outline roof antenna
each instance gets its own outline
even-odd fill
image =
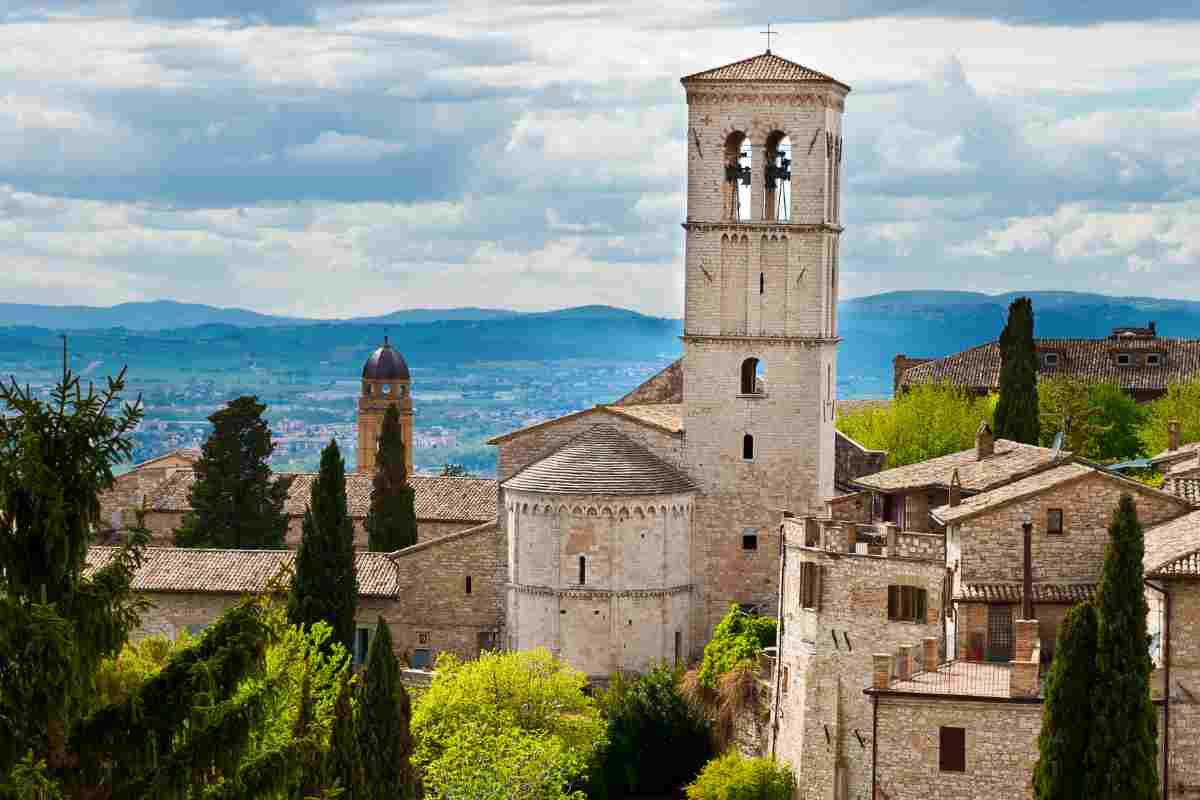
[[[767,30],[759,32],[766,36],[767,42],[766,54],[771,55],[771,36],[776,36],[780,34],[776,31],[772,31],[770,22],[767,24]]]

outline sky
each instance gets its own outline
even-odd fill
[[[844,116],[842,291],[844,298],[898,289],[1064,290],[1200,298],[1200,2],[1187,1],[871,0],[584,2],[321,2],[317,0],[0,0],[0,301],[98,305],[163,298],[308,317],[339,318],[417,307],[482,306],[535,310],[601,302],[665,316],[681,316],[686,112],[681,76],[761,53],[766,22],[779,32],[772,51],[852,85]]]

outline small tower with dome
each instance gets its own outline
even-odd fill
[[[398,406],[407,472],[411,476],[413,468],[412,421],[413,413],[410,372],[403,356],[391,346],[386,335],[383,344],[371,353],[363,368],[357,419],[357,472],[372,473],[375,467],[378,444],[384,416],[389,405]]]

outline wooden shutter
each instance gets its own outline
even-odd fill
[[[898,619],[900,604],[900,587],[896,586],[888,586],[888,620],[894,620]]]
[[[924,623],[927,618],[927,589],[914,589],[915,599],[916,600],[915,607],[914,621]]]
[[[813,575],[814,577],[813,581],[814,585],[812,601],[812,609],[821,610],[821,599],[825,566],[814,564]]]
[[[965,729],[954,727],[941,727],[939,733],[939,767],[942,772],[965,772]]]

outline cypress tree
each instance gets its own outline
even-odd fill
[[[1022,297],[1014,300],[1010,306],[1007,323],[1000,337],[1001,365],[999,385],[999,397],[994,416],[994,430],[997,437],[1030,444],[1038,444],[1040,428],[1037,386],[1037,359],[1034,338],[1034,317],[1031,299]]]
[[[387,408],[381,428],[375,474],[373,478],[369,511],[365,523],[368,534],[369,550],[377,552],[389,552],[415,544],[417,540],[417,527],[415,509],[415,493],[408,480],[405,451],[397,407],[392,405]]]
[[[266,407],[253,396],[242,396],[209,417],[213,430],[203,447],[202,456],[195,466],[196,480],[190,491],[191,511],[186,514],[180,528],[175,531],[176,545],[182,547],[277,549],[284,548],[288,521],[283,509],[290,479],[272,479],[268,459],[274,449],[270,431],[262,415]]]
[[[329,747],[324,757],[322,768],[323,785],[329,787],[338,786],[342,791],[341,800],[354,800],[365,797],[361,755],[355,729],[355,722],[349,676],[343,672],[334,711],[333,727],[331,731]]]
[[[1067,614],[1059,630],[1054,658],[1046,683],[1042,726],[1038,741],[1039,757],[1034,774],[1035,796],[1040,800],[1082,800],[1086,797],[1083,767],[1092,725],[1092,702],[1097,626],[1096,609],[1090,601],[1075,606]]]
[[[392,642],[389,628],[380,616],[370,645],[367,664],[360,689],[356,729],[358,743],[362,759],[365,797],[380,800],[408,800],[415,795],[411,760],[412,745],[410,727],[411,708],[407,692],[400,682],[400,670],[398,662],[392,651]]]
[[[312,484],[310,502],[304,516],[302,539],[297,553],[287,612],[290,624],[309,626],[319,621],[326,621],[333,630],[332,641],[340,642],[348,652],[352,652],[358,595],[353,546],[353,524],[347,508],[345,466],[336,441],[332,440],[322,451],[319,475]]]
[[[1159,797],[1157,757],[1157,720],[1151,698],[1150,680],[1152,668],[1146,622],[1148,608],[1144,597],[1144,538],[1132,495],[1122,494],[1112,520],[1102,579],[1095,600],[1098,618],[1091,729],[1085,759],[1087,796],[1093,800],[1149,800]]]

